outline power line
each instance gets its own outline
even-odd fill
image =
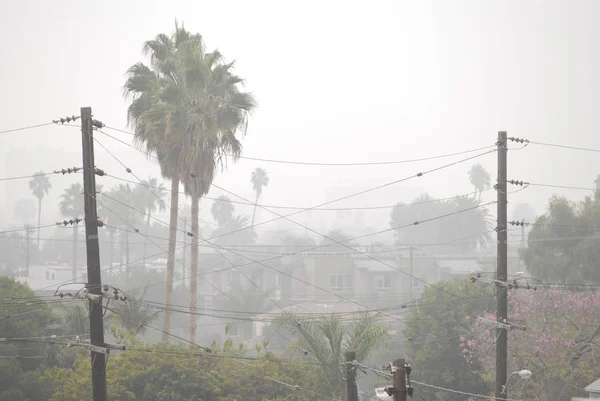
[[[598,190],[597,188],[581,187],[575,186],[569,186],[559,185],[547,184],[531,183],[527,183],[531,186],[544,187],[553,188],[566,189],[579,190],[594,191],[594,192]]]
[[[12,129],[11,129],[0,131],[0,134],[2,134],[20,131],[37,128],[46,126],[53,125],[53,124],[51,121],[50,123],[46,123],[28,126]]]
[[[227,262],[231,264],[233,268],[237,269],[240,274],[244,276],[247,280],[257,288],[275,305],[279,307],[283,312],[283,308],[265,292],[264,292],[260,286],[253,281],[246,275],[237,268],[233,262],[226,258],[224,254],[220,253],[217,249],[213,247]],[[232,298],[227,294],[208,280],[201,276],[197,276],[200,278],[214,289],[233,302],[239,305],[244,309],[246,308],[236,300]],[[128,225],[130,225],[127,220],[123,218],[117,214],[105,205],[104,205],[107,209],[121,219]],[[163,250],[160,246],[150,239],[149,241],[153,244]],[[179,263],[185,268],[187,267],[181,262],[176,257],[175,260]],[[282,333],[277,332],[280,336],[289,341],[289,339],[281,334]],[[100,204],[104,204],[101,201],[97,200]],[[195,331],[194,334],[195,337]]]
[[[46,225],[43,225],[38,227],[36,226],[30,225],[30,226],[18,229],[11,229],[3,231],[0,231],[0,235],[3,234],[11,233],[16,232],[27,231],[36,229],[41,228],[55,227],[58,225],[54,224],[50,224]]]
[[[402,164],[425,161],[467,154],[492,148],[496,145],[491,145],[489,146],[482,147],[464,151],[414,159],[389,161],[375,162],[361,162],[339,163],[313,162],[281,160],[243,156],[235,156],[235,158],[264,162],[273,163],[315,166],[361,166],[384,165]],[[143,153],[148,154],[140,149],[117,138],[99,130],[103,134],[125,145]],[[130,135],[135,136],[135,134],[124,130],[106,126],[105,128],[109,129]],[[157,140],[157,142],[170,144],[176,146],[183,147],[183,144],[167,141]],[[233,155],[227,154],[225,155],[229,157],[234,157]],[[153,154],[151,157],[157,158]]]
[[[390,209],[397,207],[407,207],[431,203],[436,203],[451,200],[460,197],[464,197],[479,194],[479,191],[475,191],[466,193],[444,198],[439,198],[422,201],[407,203],[397,203],[393,205],[368,206],[350,207],[328,208],[315,207],[311,208],[309,207],[259,204],[255,206],[259,207],[273,208],[271,209],[307,210],[308,209],[312,211],[342,211],[365,210]],[[255,203],[231,200],[232,199],[223,199],[207,196],[203,196],[202,199],[210,200],[220,202],[236,204],[254,207]],[[157,189],[159,187],[141,184],[138,182],[109,174],[106,174],[106,176],[117,180],[130,183],[148,188]],[[487,188],[481,192],[486,192],[491,190],[494,188]],[[178,191],[178,194],[183,195],[188,195],[182,191]],[[522,187],[521,189],[513,192],[522,191]]]
[[[483,398],[491,400],[510,401],[520,401],[518,400],[508,399],[504,398],[500,398],[473,393],[465,392],[460,391],[446,388],[432,385],[425,383],[413,380],[411,382],[416,384],[435,389],[449,392],[457,394],[466,395],[478,398]]]
[[[566,149],[583,151],[596,153],[600,153],[600,149],[596,149],[583,147],[572,146],[568,145],[558,144],[548,143],[535,141],[531,141],[527,140],[527,142],[532,144],[550,147],[561,148]]]

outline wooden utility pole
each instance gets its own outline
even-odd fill
[[[407,401],[406,382],[405,363],[405,359],[395,359],[392,364],[391,369],[393,380],[393,391],[394,401]]]
[[[346,352],[346,374],[347,396],[347,401],[358,401],[358,388],[356,380],[356,368],[353,363],[356,359],[356,355],[354,351],[349,351],[351,352]]]
[[[104,347],[103,310],[101,280],[101,272],[98,233],[98,224],[96,198],[95,172],[93,134],[93,121],[90,107],[82,107],[81,112],[84,189],[85,230],[87,259],[88,294],[90,294],[89,306],[91,346]],[[105,354],[92,349],[91,354],[93,401],[107,401],[106,377],[106,365]]]
[[[497,268],[496,279],[501,283],[507,283],[507,133],[503,131],[498,133],[498,140],[497,144],[498,152],[497,200]],[[507,330],[505,325],[498,325],[496,332],[496,380],[495,393],[496,399],[507,398],[507,394],[503,392],[503,388],[507,380],[507,359],[508,355]],[[508,285],[499,285],[497,288],[497,322],[502,323],[507,323],[507,317],[508,301],[507,297]]]

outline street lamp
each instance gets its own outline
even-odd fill
[[[508,377],[506,382],[502,387],[502,394],[505,395],[506,393],[506,386],[513,375],[518,374],[521,379],[524,380],[528,380],[532,377],[532,373],[530,370],[524,369],[523,370],[512,372]]]

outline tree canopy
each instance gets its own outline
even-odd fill
[[[563,197],[553,196],[549,201],[547,211],[536,219],[528,237],[528,248],[521,250],[521,257],[532,276],[546,283],[561,284],[600,284],[600,237],[598,230],[600,219],[600,198],[597,193],[594,197],[589,196],[580,202],[573,202]]]
[[[407,356],[414,369],[414,379],[461,391],[485,394],[489,388],[484,380],[477,374],[472,373],[476,368],[465,359],[460,345],[461,339],[470,338],[471,321],[483,313],[494,309],[495,305],[494,289],[472,283],[467,280],[453,282],[440,282],[433,286],[426,287],[420,300],[410,308],[403,332],[407,342]],[[446,393],[439,393],[443,399],[456,400],[465,399],[458,396]]]

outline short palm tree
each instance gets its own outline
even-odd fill
[[[126,301],[120,301],[114,305],[112,309],[123,329],[131,331],[136,335],[139,333],[143,334],[148,326],[154,321],[159,313],[159,311],[146,307],[143,301],[147,290],[147,285],[140,294],[132,293]]]
[[[345,387],[344,374],[342,367],[345,363],[345,352],[354,351],[358,362],[364,362],[374,350],[384,344],[388,336],[388,328],[381,323],[381,317],[376,314],[364,312],[358,314],[353,322],[349,324],[342,321],[339,316],[332,315],[317,322],[312,318],[300,318],[293,313],[282,316],[277,325],[286,327],[296,340],[295,347],[313,360],[318,362],[331,389],[333,399],[341,399]]]
[[[41,214],[41,208],[42,200],[46,194],[47,196],[52,186],[47,175],[42,172],[37,172],[29,182],[29,187],[33,194],[38,200],[38,219],[37,242],[37,248],[39,252],[40,246],[40,236]]]
[[[256,211],[259,198],[262,193],[263,187],[267,187],[269,183],[269,178],[265,169],[258,167],[252,173],[251,178],[251,182],[256,195],[254,208],[252,218],[251,225],[253,230],[255,218]]]
[[[166,192],[166,188],[163,183],[158,183],[157,178],[149,178],[149,180],[143,180],[136,189],[136,195],[143,203],[147,217],[146,226],[146,236],[144,240],[143,255],[143,263],[146,263],[147,247],[147,236],[149,233],[151,216],[153,212],[166,210],[164,199]]]
[[[481,197],[483,190],[490,187],[491,183],[491,179],[490,175],[481,164],[476,164],[471,167],[468,173],[470,182],[474,187],[478,194],[478,198],[481,199]]]
[[[65,217],[70,219],[83,218],[84,208],[84,203],[83,188],[81,184],[77,183],[67,188],[61,196],[61,200],[59,206],[61,214]],[[73,239],[72,262],[72,279],[76,281],[77,275],[77,262],[78,236],[79,228],[77,224],[72,225],[73,234],[72,241]]]

